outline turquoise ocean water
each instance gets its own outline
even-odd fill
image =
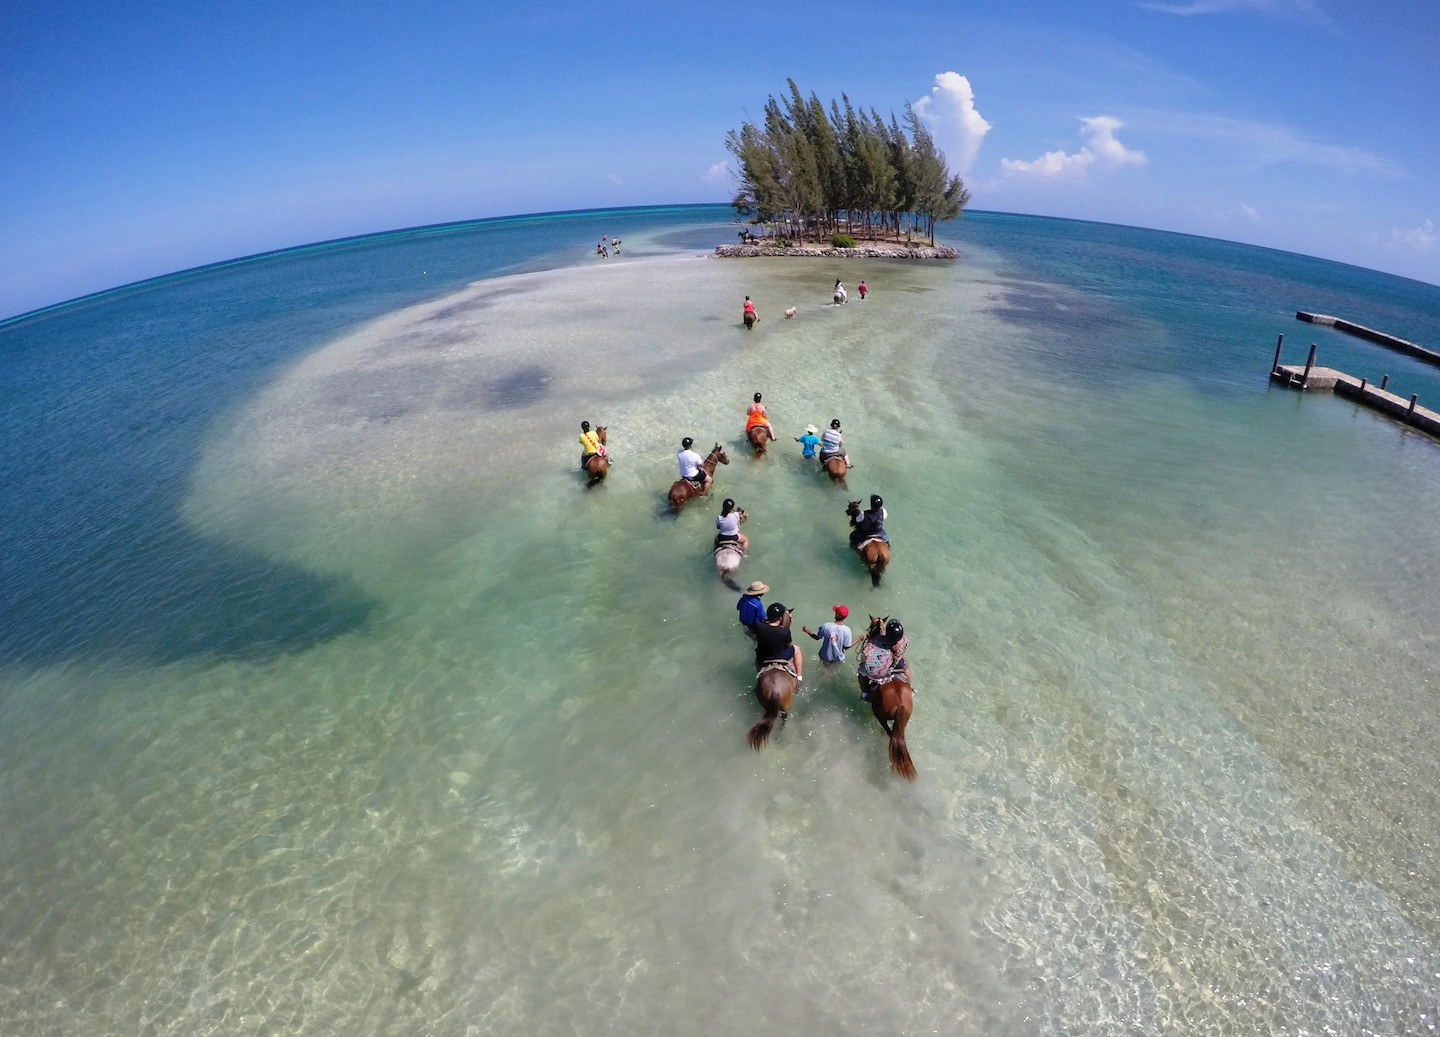
[[[975,212],[942,231],[960,262],[720,261],[703,255],[736,233],[723,206],[526,217],[381,235],[240,261],[130,287],[0,324],[6,500],[0,525],[0,1031],[7,1035],[842,1033],[1041,1034],[1428,1034],[1440,1027],[1440,640],[1440,444],[1336,398],[1271,389],[1265,376],[1280,332],[1291,363],[1316,341],[1321,362],[1440,402],[1440,371],[1294,318],[1296,309],[1330,312],[1435,347],[1440,343],[1440,287],[1263,249],[1120,227]],[[888,773],[881,733],[845,672],[810,664],[791,719],[760,755],[743,738],[756,717],[748,645],[706,550],[721,495],[749,510],[752,552],[742,568],[813,628],[835,603],[904,620],[913,644],[915,785]],[[883,493],[896,557],[877,591],[846,549],[845,500]],[[728,447],[714,500],[664,514],[679,438]],[[802,464],[789,437],[840,416],[855,469],[839,489]],[[574,471],[580,419],[608,425],[615,468],[589,492]],[[746,402],[761,390],[782,440],[761,460],[739,448]],[[834,278],[870,284],[869,299],[829,306]],[[601,233],[625,239],[621,257],[592,255]],[[748,335],[738,317],[747,293],[762,316]]]

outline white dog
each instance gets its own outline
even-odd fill
[[[794,317],[796,313],[796,307],[792,306],[784,311],[784,315],[785,319],[789,319]]]

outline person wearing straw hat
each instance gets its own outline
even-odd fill
[[[803,458],[812,460],[816,458],[816,453],[821,442],[816,425],[808,424],[804,428],[805,434],[801,437],[795,437],[795,441],[803,446]]]
[[[745,590],[737,603],[740,623],[753,633],[757,624],[763,623],[765,619],[766,607],[760,596],[769,592],[770,588],[760,580],[754,580]]]
[[[821,641],[819,656],[822,662],[829,664],[841,663],[845,662],[845,650],[853,645],[853,632],[843,621],[848,618],[849,610],[844,604],[832,606],[834,619],[821,625],[817,631],[812,631],[806,626],[802,626],[802,631],[813,638]]]

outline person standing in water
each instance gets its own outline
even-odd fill
[[[801,437],[796,437],[795,441],[803,446],[803,458],[812,460],[816,458],[816,452],[821,443],[816,426],[808,423],[804,428],[805,434]]]
[[[802,631],[813,638],[821,641],[819,656],[822,662],[833,664],[845,662],[845,650],[853,645],[853,632],[844,622],[850,613],[845,605],[836,605],[832,607],[834,619],[821,625],[817,631],[812,631],[806,626],[802,626]]]
[[[867,293],[867,285],[863,280],[858,283],[857,289],[862,302],[865,298]]]

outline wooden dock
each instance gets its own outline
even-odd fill
[[[1303,391],[1328,391],[1345,397],[1440,439],[1440,413],[1418,405],[1418,394],[1413,394],[1407,399],[1387,391],[1389,375],[1378,385],[1335,369],[1315,366],[1316,347],[1312,343],[1306,365],[1284,365],[1279,362],[1284,338],[1283,333],[1277,342],[1270,378],[1283,386]]]
[[[1330,326],[1344,332],[1416,358],[1436,366],[1440,366],[1440,354],[1420,345],[1374,329],[1363,326],[1335,316],[1298,311],[1295,316],[1298,320],[1322,326]]]

